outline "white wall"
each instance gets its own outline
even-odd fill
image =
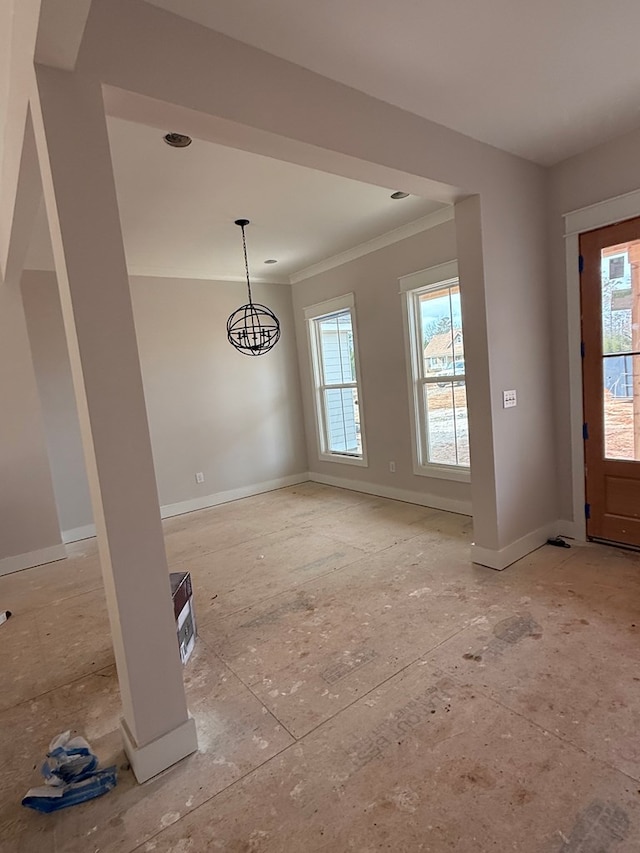
[[[161,127],[178,125],[188,134],[389,187],[400,185],[407,191],[442,201],[466,203],[468,197],[479,196],[479,203],[459,209],[465,240],[457,239],[461,278],[473,300],[475,323],[467,329],[472,437],[474,530],[478,559],[500,568],[545,541],[557,520],[553,414],[546,244],[546,170],[212,31],[133,0],[94,0],[76,70],[103,81],[108,112]],[[516,409],[502,410],[502,390],[517,388],[520,402]],[[215,86],[215,80],[232,81],[232,85]],[[148,73],[161,66],[165,74]]]
[[[550,188],[548,216],[552,319],[553,324],[554,388],[556,415],[556,438],[558,469],[558,489],[561,517],[573,520],[573,479],[576,474],[572,466],[572,444],[582,448],[581,426],[572,436],[570,418],[570,387],[569,364],[570,347],[579,348],[579,341],[570,342],[568,336],[568,315],[566,263],[563,214],[636,190],[640,189],[640,131],[635,131],[562,162],[550,170]],[[580,397],[581,391],[578,387],[575,391]]]
[[[477,197],[458,218],[468,239],[457,241],[461,278],[472,297],[476,322],[466,330],[468,351],[474,356],[470,364],[470,411],[474,465],[474,538],[491,565],[501,565],[543,542],[557,515],[553,444],[545,211],[546,171],[537,166],[202,27],[135,0],[94,0],[75,74],[57,78],[65,86],[84,76],[102,82],[109,112],[161,127],[178,126],[186,133],[389,187],[401,185],[408,191],[448,202]],[[19,152],[11,145],[9,204],[1,204],[0,238],[7,238]],[[501,391],[506,388],[522,389],[518,409],[502,410]],[[163,75],[149,71],[163,67]]]
[[[32,224],[32,213],[14,219],[20,175],[24,153],[22,149],[27,117],[29,99],[33,86],[33,58],[62,68],[73,69],[89,10],[91,0],[76,0],[72,3],[61,3],[57,0],[1,0],[0,5],[0,267],[7,279],[5,268],[11,241],[16,239],[27,244]],[[34,151],[28,153],[28,168],[37,169]],[[15,273],[18,278],[22,268]]]
[[[374,491],[402,490],[429,504],[471,513],[470,484],[425,477],[413,473],[411,424],[403,318],[403,305],[399,290],[398,277],[457,258],[455,224],[452,220],[293,285],[293,291],[310,472],[326,477],[339,478],[347,485],[351,482],[366,484]],[[361,409],[366,433],[368,467],[363,467],[337,462],[322,461],[318,458],[313,397],[313,383],[304,308],[350,292],[354,293],[362,385]],[[389,461],[396,461],[396,474],[389,473]]]
[[[0,164],[2,163],[4,148],[4,142],[7,120],[9,92],[10,62],[11,52],[13,8],[14,4],[13,0],[5,0],[0,5]]]
[[[301,405],[290,289],[288,285],[252,285],[254,300],[268,305],[281,320],[282,338],[273,350],[261,357],[250,357],[236,352],[226,339],[226,318],[246,300],[246,284],[238,283],[160,278],[132,278],[132,295],[146,400],[161,504],[167,505],[303,473],[307,464],[303,433]],[[196,472],[205,473],[205,484],[197,486],[193,479]]]
[[[0,340],[4,349],[0,363],[0,574],[64,556],[60,535],[40,407],[28,339],[20,289],[6,286],[0,279]]]
[[[209,497],[305,474],[307,467],[290,290],[288,285],[253,285],[254,299],[266,302],[275,311],[282,324],[282,338],[271,353],[254,359],[237,353],[226,340],[226,317],[246,299],[246,285],[239,283],[160,278],[134,278],[130,281],[160,504],[179,512],[181,504],[195,502],[210,503]],[[91,523],[92,518],[55,273],[30,271],[23,274],[23,287],[32,348],[41,396],[62,529],[69,532]],[[201,486],[195,483],[195,472],[203,472],[206,480]]]
[[[28,100],[32,82],[32,72],[41,0],[5,0],[0,21],[3,33],[2,40],[4,73],[9,72],[9,79],[2,84],[3,103],[0,112],[4,123],[0,162],[0,264],[3,268],[7,258],[13,225],[13,219],[22,155],[22,147],[28,109]]]
[[[21,282],[28,332],[45,427],[46,439],[61,530],[67,532],[93,524],[93,519],[89,489],[85,468],[69,359],[55,274],[46,272],[27,271],[23,274]]]

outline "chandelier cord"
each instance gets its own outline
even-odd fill
[[[250,281],[248,261],[247,252],[245,232],[245,224],[241,225],[243,245],[245,265],[247,284],[249,299],[249,304],[253,304],[252,301],[252,295]]]

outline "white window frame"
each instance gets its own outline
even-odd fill
[[[442,264],[404,276],[399,279],[400,291],[403,302],[403,315],[405,338],[408,383],[410,402],[411,424],[413,436],[412,447],[413,471],[416,475],[462,482],[470,482],[471,478],[470,466],[450,465],[426,461],[428,452],[428,426],[423,398],[424,372],[423,348],[421,344],[421,324],[416,308],[418,297],[422,293],[459,285],[457,259]],[[447,376],[439,377],[440,381],[454,381],[462,377],[466,383],[466,371],[464,376]]]
[[[306,324],[310,358],[314,387],[313,397],[318,455],[320,460],[364,467],[368,467],[364,420],[364,413],[357,330],[354,293],[350,293],[304,308],[304,315]],[[322,384],[322,370],[320,360],[320,346],[314,321],[349,310],[352,326],[356,382],[326,386]],[[328,387],[337,389],[354,387],[357,389],[360,424],[360,436],[362,447],[362,456],[345,453],[332,452],[328,448],[327,423],[324,402],[324,390]]]

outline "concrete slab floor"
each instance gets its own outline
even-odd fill
[[[190,707],[198,728],[199,752],[139,787],[127,768],[117,729],[119,700],[95,541],[71,545],[68,560],[0,578],[0,606],[15,613],[0,629],[4,680],[0,700],[0,850],[15,853],[150,853],[350,851],[577,853],[638,853],[640,844],[640,555],[602,546],[544,547],[500,574],[469,563],[469,518],[309,483],[165,521],[170,568],[192,571],[200,636],[184,675]],[[37,769],[52,735],[71,727],[88,738],[103,761],[120,765],[118,787],[103,798],[51,815],[40,815],[20,807],[21,795],[38,780]]]

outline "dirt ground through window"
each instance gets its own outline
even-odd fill
[[[429,409],[432,410],[448,408],[452,408],[451,390],[450,386],[442,388],[430,386],[429,397]],[[454,396],[456,408],[461,407],[466,407],[467,403],[466,392],[466,386],[454,386]]]
[[[609,392],[605,392],[604,410],[605,418],[605,454],[607,458],[628,459],[634,459],[633,399],[625,397],[613,397]]]

